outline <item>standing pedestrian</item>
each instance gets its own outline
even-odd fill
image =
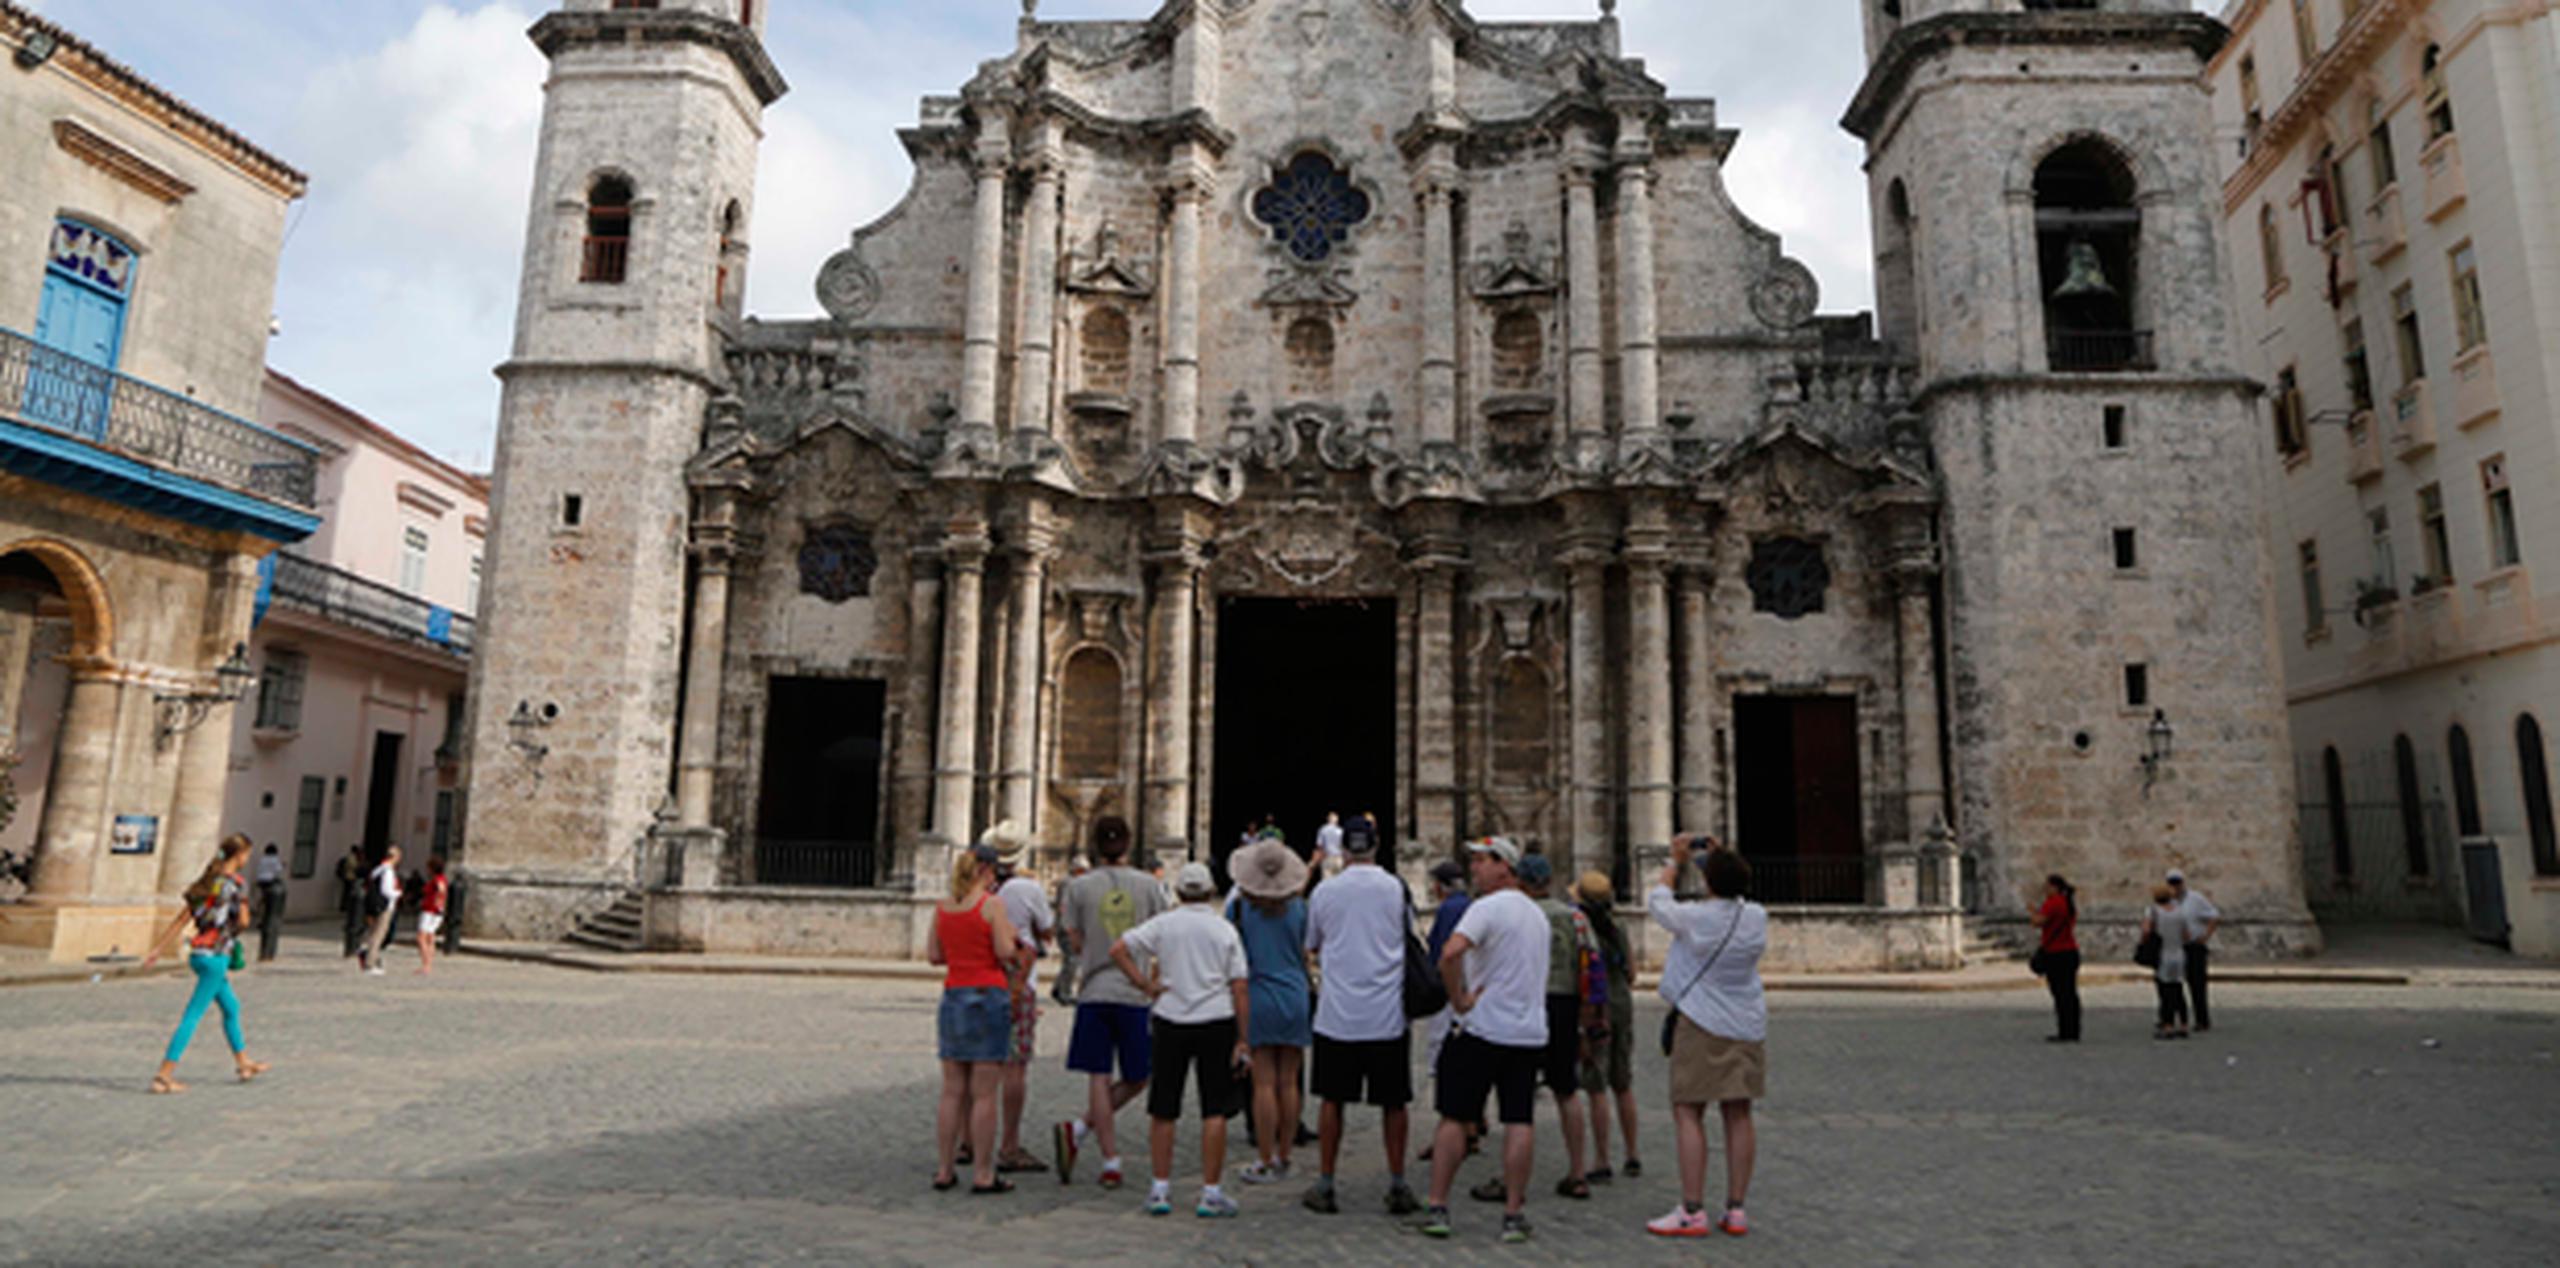
[[[255,862],[253,878],[257,893],[256,920],[260,936],[260,963],[272,961],[276,956],[289,895],[285,867],[276,844],[268,843]]]
[[[1329,880],[1340,874],[1346,865],[1345,834],[1338,812],[1328,810],[1324,824],[1316,831],[1315,840],[1323,879]]]
[[[1076,955],[1080,980],[1066,1069],[1088,1076],[1088,1104],[1084,1115],[1058,1124],[1055,1130],[1056,1165],[1062,1184],[1071,1183],[1076,1156],[1090,1142],[1101,1150],[1100,1186],[1110,1190],[1121,1187],[1124,1171],[1115,1128],[1116,1113],[1144,1092],[1151,1078],[1150,997],[1143,985],[1153,973],[1134,978],[1119,971],[1110,950],[1122,936],[1152,919],[1167,907],[1165,890],[1154,876],[1127,865],[1133,836],[1125,819],[1109,815],[1097,821],[1091,837],[1095,868],[1067,886],[1062,923],[1063,936]]]
[[[175,1079],[177,1069],[208,1006],[220,1006],[225,1037],[233,1055],[237,1079],[246,1084],[266,1072],[270,1066],[250,1058],[246,1051],[240,1005],[228,977],[238,955],[237,937],[248,925],[247,892],[242,877],[252,846],[247,836],[235,835],[222,841],[216,856],[184,894],[186,906],[156,938],[141,967],[148,971],[180,933],[190,929],[188,964],[195,981],[193,992],[149,1088],[154,1095],[184,1093],[188,1086]]]
[[[1338,1213],[1335,1179],[1348,1106],[1361,1102],[1380,1109],[1389,1184],[1384,1203],[1390,1215],[1409,1215],[1422,1207],[1405,1174],[1412,1092],[1409,1025],[1403,1006],[1404,957],[1412,919],[1411,897],[1403,882],[1377,864],[1375,837],[1365,835],[1345,841],[1345,865],[1339,877],[1319,887],[1311,900],[1304,944],[1322,971],[1324,986],[1314,1017],[1314,1090],[1321,1102],[1319,1117],[1320,1174],[1301,1201],[1308,1209],[1325,1214]]]
[[[449,894],[446,858],[440,854],[430,857],[424,879],[419,888],[419,912],[417,938],[421,964],[417,972],[421,975],[431,974],[435,953],[435,943],[443,927]]]
[[[366,882],[365,905],[371,924],[359,953],[359,969],[371,975],[382,975],[381,955],[388,942],[402,895],[398,866],[401,858],[401,848],[395,844],[386,847],[383,858],[372,870]]]
[[[2203,894],[2191,888],[2182,870],[2172,869],[2165,879],[2174,893],[2185,924],[2184,971],[2196,1032],[2211,1031],[2212,1023],[2208,994],[2210,939],[2218,929],[2221,917],[2218,908]]]
[[[1019,952],[1009,966],[1010,1041],[1001,1083],[1001,1131],[997,1168],[1000,1173],[1046,1171],[1050,1165],[1021,1147],[1020,1127],[1027,1100],[1028,1069],[1035,1051],[1039,1002],[1037,966],[1056,927],[1056,917],[1041,883],[1023,872],[1031,857],[1031,841],[1010,818],[991,827],[980,841],[993,852],[999,885],[996,892],[1015,931]]]
[[[1073,1007],[1077,997],[1077,958],[1061,932],[1055,943],[1060,964],[1053,982],[1051,997],[1060,1007]],[[1086,874],[1091,869],[1082,854],[1070,858],[1065,876],[1058,881],[1052,894],[1053,910],[1064,911],[1066,888],[1076,879]]]
[[[1244,947],[1250,979],[1250,1028],[1247,1033],[1252,1073],[1253,1123],[1257,1160],[1240,1171],[1239,1178],[1249,1185],[1276,1183],[1290,1175],[1295,1126],[1301,1119],[1300,1071],[1312,1036],[1306,945],[1308,906],[1301,896],[1310,868],[1283,843],[1267,840],[1235,853],[1228,864],[1240,900],[1232,918]]]
[[[1579,1081],[1589,1095],[1593,1169],[1584,1177],[1594,1183],[1608,1183],[1615,1177],[1610,1162],[1610,1122],[1613,1103],[1625,1148],[1624,1174],[1631,1179],[1642,1176],[1638,1144],[1637,1106],[1632,1087],[1634,1008],[1631,946],[1614,910],[1614,886],[1605,872],[1587,871],[1577,883],[1575,897],[1598,945],[1600,975],[1605,985],[1605,1002],[1585,1001],[1585,1032],[1590,1036]]]
[[[955,1160],[965,1130],[974,1171],[972,1195],[1009,1193],[1013,1186],[997,1174],[995,1141],[1000,1083],[1012,1027],[1007,971],[1018,952],[1016,935],[1002,903],[994,900],[995,853],[983,844],[955,854],[948,895],[937,907],[928,942],[928,961],[947,970],[936,1026],[943,1081],[937,1116],[938,1165],[932,1187],[945,1191],[958,1185]]]
[[[336,876],[339,887],[339,905],[343,926],[343,957],[357,956],[362,947],[370,916],[365,884],[366,872],[360,846],[350,846],[347,853],[337,865]]]
[[[2184,990],[2186,979],[2186,950],[2193,933],[2188,924],[2188,918],[2175,890],[2164,883],[2152,891],[2153,906],[2146,914],[2143,926],[2145,942],[2157,941],[2149,949],[2157,959],[2153,966],[2158,1005],[2154,1039],[2169,1040],[2188,1038],[2189,1012]]]
[[[1544,1001],[1547,1041],[1541,1064],[1541,1078],[1554,1096],[1567,1153],[1568,1169],[1556,1186],[1557,1195],[1580,1201],[1591,1197],[1585,1166],[1585,1125],[1579,1078],[1587,1038],[1583,1026],[1583,970],[1596,952],[1595,940],[1581,911],[1554,896],[1552,863],[1543,853],[1532,853],[1523,857],[1519,874],[1522,886],[1549,924],[1550,944]],[[1481,1200],[1493,1200],[1502,1194],[1502,1185],[1490,1180],[1470,1194]]]
[[[1443,859],[1431,869],[1434,916],[1425,941],[1427,962],[1439,966],[1445,946],[1472,901],[1466,887],[1467,866],[1453,859]],[[1455,1019],[1454,1009],[1445,1005],[1425,1021],[1426,1049],[1424,1067],[1437,1085],[1440,1055]],[[1467,1125],[1466,1139],[1468,1155],[1475,1153],[1483,1124],[1473,1121]],[[1426,1142],[1416,1161],[1429,1162],[1433,1159],[1434,1144]]]
[[[1151,1182],[1146,1212],[1156,1217],[1171,1214],[1171,1179],[1176,1125],[1182,1112],[1184,1087],[1195,1067],[1202,1124],[1200,1148],[1204,1181],[1194,1212],[1200,1218],[1233,1218],[1239,1208],[1220,1186],[1227,1144],[1227,1119],[1237,1111],[1237,1081],[1249,1058],[1245,1037],[1250,1031],[1249,969],[1239,932],[1216,911],[1217,889],[1206,863],[1190,862],[1177,874],[1176,891],[1182,904],[1123,934],[1109,949],[1113,964],[1131,981],[1144,977],[1152,1005],[1151,1060],[1156,1076],[1149,1095]],[[1153,973],[1141,970],[1139,954],[1154,960]]]
[[[1504,1242],[1525,1242],[1533,1233],[1525,1214],[1526,1192],[1534,1161],[1534,1111],[1536,1087],[1548,1040],[1544,997],[1552,932],[1545,915],[1518,887],[1522,854],[1508,838],[1492,837],[1469,845],[1474,898],[1443,950],[1441,968],[1457,1021],[1440,1057],[1436,1098],[1441,1119],[1434,1144],[1433,1176],[1423,1234],[1441,1239],[1453,1235],[1448,1199],[1465,1147],[1466,1123],[1483,1123],[1487,1096],[1494,1096],[1503,1128]]]
[[[2081,963],[2080,947],[2076,940],[2076,889],[2059,873],[2047,876],[2045,897],[2031,917],[2040,937],[2033,966],[2046,982],[2055,1007],[2057,1029],[2047,1042],[2072,1043],[2080,1042],[2082,1014],[2077,979]]]
[[[1765,1096],[1767,1013],[1758,967],[1768,942],[1767,910],[1748,899],[1751,871],[1741,856],[1707,837],[1703,868],[1709,899],[1686,903],[1675,898],[1679,880],[1692,859],[1694,837],[1684,834],[1673,838],[1671,861],[1647,896],[1648,915],[1673,938],[1662,977],[1663,996],[1675,1011],[1670,1048],[1670,1093],[1682,1190],[1681,1205],[1646,1226],[1656,1235],[1697,1238],[1718,1230],[1737,1237],[1750,1232],[1744,1204],[1757,1157],[1753,1105]],[[1728,1153],[1727,1190],[1723,1214],[1710,1222],[1703,1205],[1709,1152],[1703,1113],[1710,1102],[1720,1107]]]

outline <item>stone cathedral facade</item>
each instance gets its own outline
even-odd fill
[[[915,182],[814,279],[823,319],[762,322],[739,312],[761,111],[783,92],[753,0],[573,0],[532,31],[554,64],[505,406],[473,725],[469,925],[481,934],[553,938],[598,914],[656,946],[906,954],[954,843],[1010,819],[1061,868],[1097,817],[1125,816],[1154,856],[1218,858],[1249,822],[1272,814],[1302,842],[1326,810],[1373,814],[1408,868],[1496,832],[1628,881],[1687,829],[1738,840],[1783,919],[1776,963],[1836,967],[1954,963],[1964,910],[2013,917],[2048,870],[2074,876],[2100,934],[2167,865],[2186,865],[2252,943],[2306,946],[2283,712],[2270,639],[2255,387],[2235,370],[2201,65],[2226,32],[2169,0],[2040,5],[1903,0],[1870,11],[1871,70],[1844,122],[1869,144],[1879,273],[1877,317],[1819,315],[1816,279],[1728,197],[1722,167],[1739,140],[1708,100],[1673,95],[1623,50],[1616,18],[1489,23],[1454,0],[1174,0],[1140,21],[1022,21],[1018,44],[902,131]]]

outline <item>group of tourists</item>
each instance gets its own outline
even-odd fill
[[[2212,1029],[2209,996],[2210,941],[2221,925],[2221,913],[2206,895],[2191,889],[2182,869],[2172,869],[2152,891],[2133,958],[2152,971],[2159,1002],[2154,1039],[2175,1040]],[[2038,943],[2029,967],[2045,980],[2054,1003],[2057,1029],[2047,1042],[2076,1043],[2082,1039],[2082,1007],[2077,984],[2082,961],[2077,935],[2077,889],[2059,873],[2046,877],[2045,893],[2029,918],[2038,931]]]
[[[1149,1215],[1174,1212],[1174,1140],[1188,1100],[1200,1117],[1201,1184],[1192,1211],[1201,1219],[1235,1216],[1239,1203],[1225,1187],[1230,1118],[1249,1114],[1252,1160],[1236,1171],[1243,1186],[1275,1185],[1295,1176],[1302,1094],[1319,1103],[1316,1168],[1299,1202],[1315,1214],[1339,1214],[1343,1130],[1354,1107],[1378,1111],[1385,1171],[1382,1206],[1436,1238],[1454,1235],[1451,1196],[1463,1163],[1490,1140],[1500,1169],[1468,1195],[1502,1207],[1502,1239],[1525,1241],[1540,1086],[1553,1096],[1568,1165],[1554,1192],[1579,1201],[1621,1174],[1610,1166],[1613,1123],[1628,1179],[1642,1176],[1634,1085],[1633,952],[1609,878],[1596,872],[1560,887],[1550,859],[1500,836],[1478,840],[1434,868],[1429,940],[1414,934],[1415,896],[1381,861],[1373,821],[1328,816],[1311,863],[1273,829],[1257,829],[1227,860],[1228,894],[1205,862],[1184,863],[1169,884],[1134,866],[1127,822],[1105,817],[1091,831],[1089,867],[1067,882],[1055,904],[1024,871],[1031,848],[1009,822],[957,855],[929,937],[929,957],[946,971],[937,1029],[943,1073],[933,1186],[990,1195],[1011,1191],[1007,1173],[1052,1169],[1068,1185],[1089,1155],[1105,1190],[1129,1183],[1115,1118],[1132,1100],[1146,1099]],[[1766,910],[1748,900],[1749,868],[1737,854],[1683,835],[1646,899],[1646,912],[1671,940],[1661,992],[1675,1010],[1660,1043],[1669,1060],[1681,1203],[1647,1228],[1664,1236],[1742,1235],[1755,1146],[1750,1107],[1765,1094],[1766,1009],[1757,969],[1769,936]],[[1066,1068],[1086,1079],[1086,1111],[1056,1126],[1046,1162],[1021,1149],[1018,1130],[1040,1009],[1033,971],[1051,937],[1065,944],[1077,982]],[[1415,1026],[1422,1027],[1438,1122],[1409,1175]],[[1722,1116],[1729,1155],[1722,1205],[1707,1207],[1707,1106]],[[1703,901],[1678,896],[1695,862],[1704,876]]]
[[[385,972],[381,959],[386,948],[399,942],[398,925],[404,912],[413,916],[421,974],[432,973],[436,941],[440,937],[451,892],[445,859],[440,855],[429,858],[424,873],[413,869],[404,877],[399,869],[404,854],[397,843],[388,845],[368,866],[362,847],[352,846],[337,868],[345,956],[356,959],[359,971],[377,977]]]

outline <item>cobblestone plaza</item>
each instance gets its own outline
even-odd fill
[[[294,941],[285,959],[242,980],[252,1050],[277,1068],[256,1086],[233,1085],[212,1027],[184,1066],[194,1091],[158,1100],[141,1091],[184,995],[171,978],[0,990],[0,1086],[10,1146],[0,1157],[0,1261],[58,1264],[387,1262],[1360,1264],[1418,1262],[1980,1263],[2026,1255],[2055,1263],[2546,1263],[2560,1230],[2560,1183],[2549,1125],[2560,1120],[2560,990],[2228,985],[2217,992],[2218,1031],[2194,1043],[2151,1042],[2145,986],[2094,988],[2087,1045],[2053,1049],[2041,993],[1895,994],[1780,993],[1773,998],[1772,1073],[1750,1240],[1667,1245],[1640,1230],[1677,1195],[1659,1060],[1638,1059],[1648,1175],[1576,1204],[1551,1196],[1562,1153],[1542,1109],[1531,1244],[1497,1245],[1495,1210],[1460,1199],[1458,1239],[1429,1243],[1383,1213],[1375,1121],[1360,1124],[1345,1148],[1343,1215],[1300,1211],[1297,1185],[1241,1190],[1240,1220],[1146,1219],[1137,1188],[1112,1194],[1034,1174],[1000,1200],[929,1192],[934,990],[928,984],[844,979],[589,974],[463,957],[428,977],[356,978],[318,941]],[[1065,1026],[1047,1024],[1035,1076],[1031,1144],[1082,1096],[1060,1065]],[[1186,1199],[1197,1172],[1187,1128],[1177,1173]],[[1123,1117],[1124,1147],[1141,1139],[1136,1108]],[[1491,1173],[1471,1161],[1461,1187]]]

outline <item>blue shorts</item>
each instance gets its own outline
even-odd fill
[[[999,1063],[1006,1061],[1012,1049],[1013,1018],[1010,994],[1005,988],[965,988],[944,990],[938,1013],[939,1058],[945,1061]]]
[[[1113,1059],[1116,1053],[1120,1081],[1133,1084],[1148,1082],[1151,1074],[1151,1011],[1147,1006],[1109,1003],[1083,1003],[1076,1008],[1066,1065],[1071,1072],[1108,1076],[1113,1073]]]

